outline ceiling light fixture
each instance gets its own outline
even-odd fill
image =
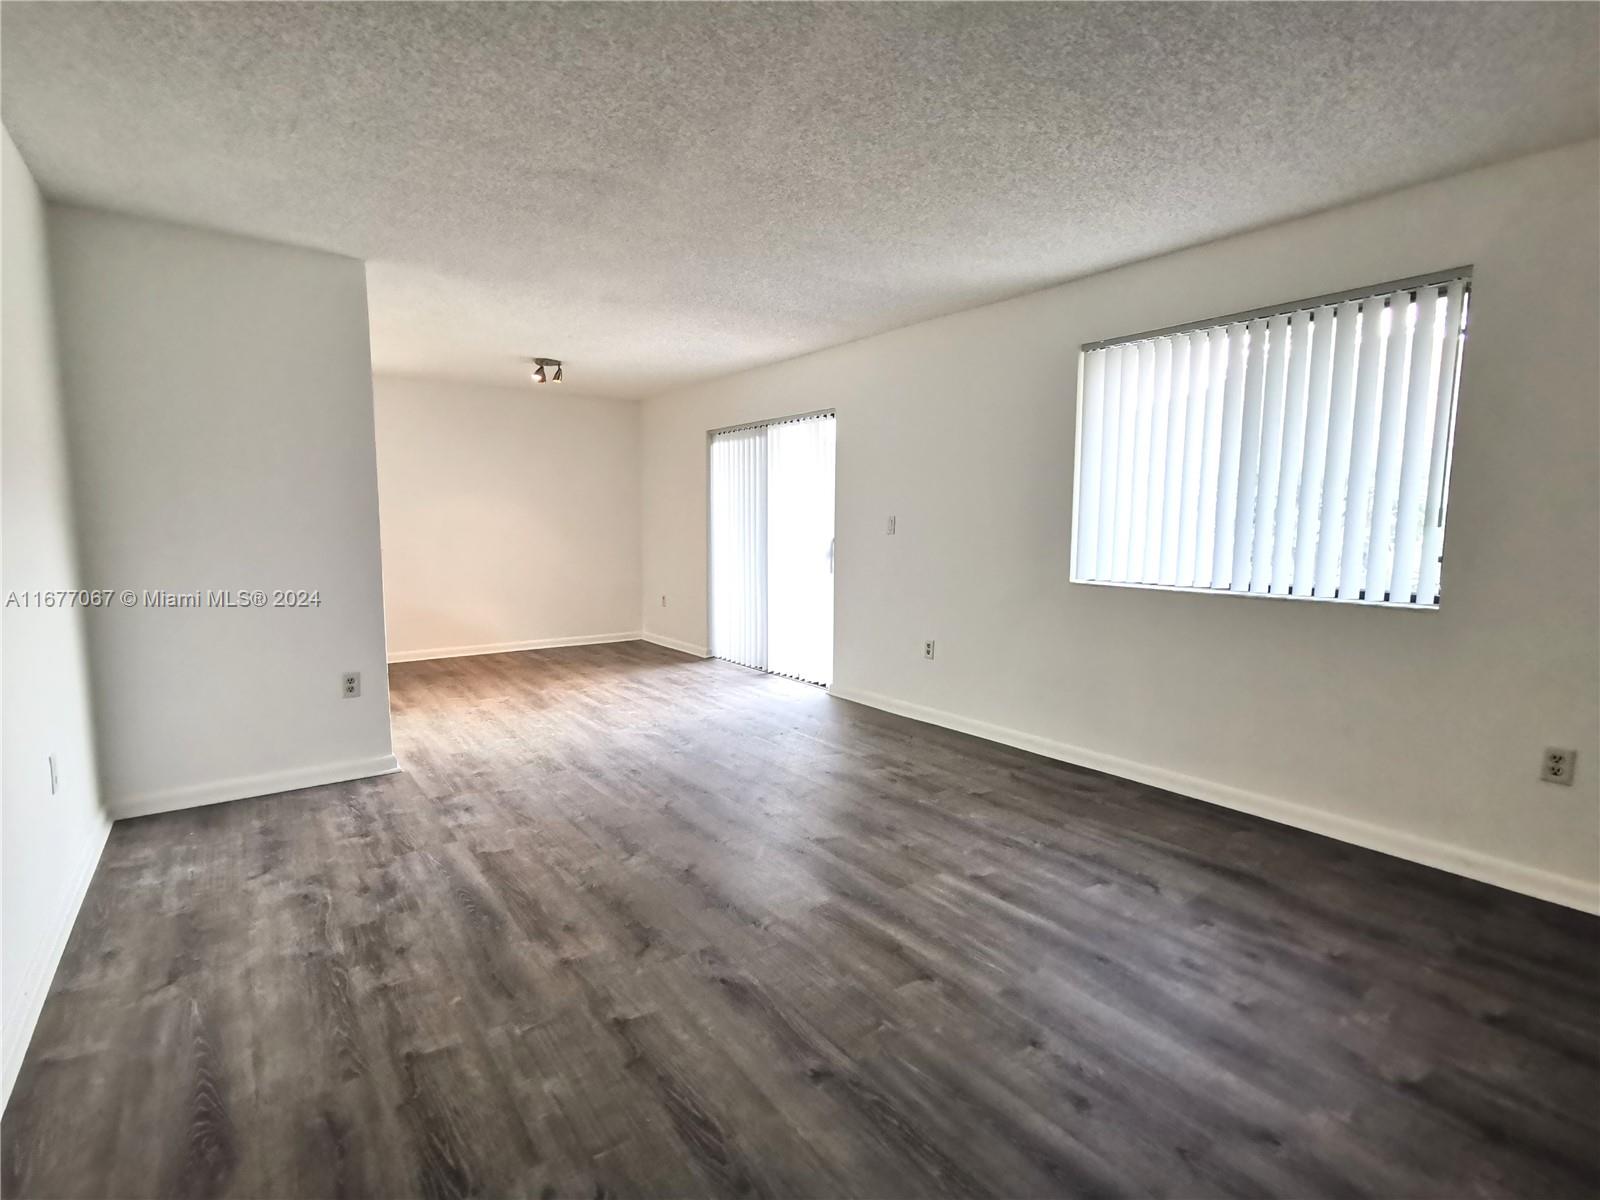
[[[561,382],[563,378],[562,364],[560,360],[542,357],[532,359],[535,367],[531,377],[535,383]],[[551,369],[547,374],[547,368]]]

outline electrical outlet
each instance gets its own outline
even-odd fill
[[[347,672],[342,676],[341,689],[342,698],[355,698],[360,696],[360,672]]]
[[[667,596],[663,593],[660,598],[660,607],[667,607]]]
[[[935,658],[935,641],[930,639],[923,642],[923,658],[931,660]]]
[[[892,515],[887,518],[886,534],[891,536],[896,534],[896,517]]]
[[[1575,766],[1576,750],[1564,748],[1547,747],[1543,754],[1540,776],[1541,781],[1567,786],[1571,785]]]

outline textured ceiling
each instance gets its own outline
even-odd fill
[[[811,350],[1380,191],[1597,133],[1599,6],[1591,4],[918,4],[5,4],[0,7],[0,95],[5,123],[50,196],[336,251],[368,260],[374,360],[380,369],[513,381],[527,378],[519,359],[539,353],[564,358],[575,390],[636,396]]]

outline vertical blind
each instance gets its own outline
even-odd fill
[[[711,507],[712,653],[718,657],[759,669],[767,668],[767,440],[765,427],[753,427],[714,435],[711,444],[710,503]]]
[[[1072,576],[1078,581],[1427,607],[1438,605],[1450,453],[1471,276],[1462,272],[1174,331],[1083,348]]]
[[[833,613],[834,474],[836,424],[832,412],[713,433],[710,446],[711,648],[716,657],[825,686],[831,682]]]

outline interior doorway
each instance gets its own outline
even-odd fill
[[[710,441],[710,481],[711,650],[715,657],[827,687],[832,679],[833,639],[834,513],[836,421],[831,411],[713,431]]]

